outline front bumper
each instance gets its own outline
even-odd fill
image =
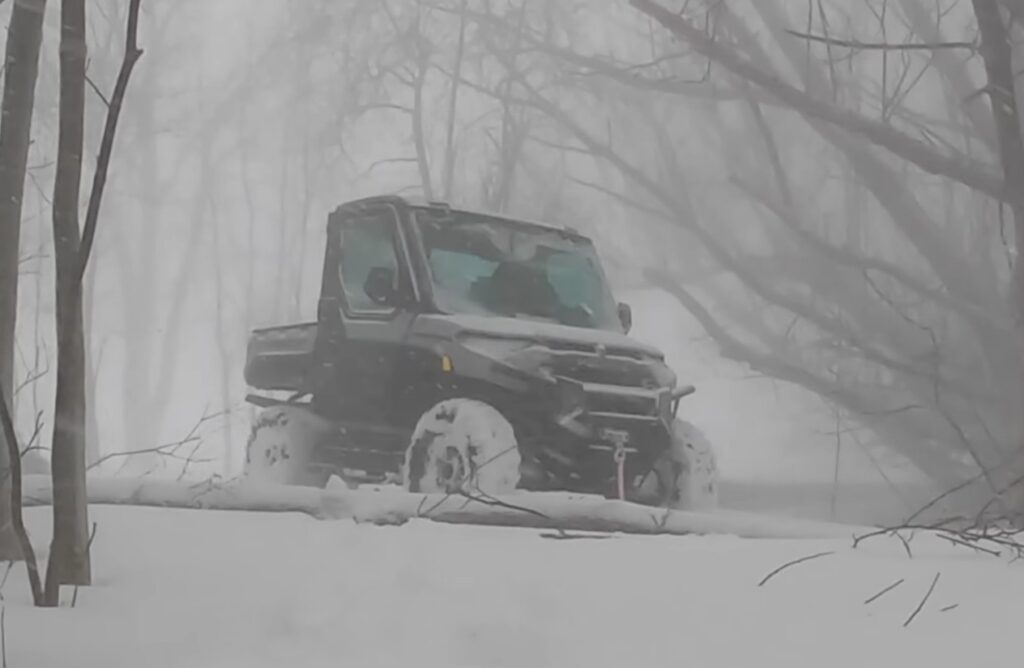
[[[609,384],[584,382],[565,377],[557,377],[554,382],[558,408],[556,422],[579,437],[601,445],[616,442],[625,432],[629,441],[638,444],[653,429],[668,431],[680,399],[693,390],[689,387],[676,389],[667,387],[651,389]]]

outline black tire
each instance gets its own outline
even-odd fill
[[[403,466],[403,486],[408,491],[416,493],[478,493],[486,495],[498,495],[512,493],[519,485],[521,458],[512,426],[501,413],[489,405],[479,401],[467,399],[450,399],[440,403],[424,414],[417,423]]]
[[[715,452],[707,438],[691,423],[677,419],[673,421],[670,447],[656,462],[651,473],[644,480],[637,491],[642,498],[649,499],[661,506],[676,510],[712,510],[718,507],[718,472]]]
[[[315,487],[324,488],[330,477],[330,471],[312,466],[312,459],[316,446],[331,435],[330,424],[300,406],[280,406],[266,409],[260,412],[254,421],[247,445],[243,478],[254,482]]]

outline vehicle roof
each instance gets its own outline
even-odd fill
[[[384,203],[415,208],[425,208],[486,217],[498,220],[511,225],[528,226],[561,233],[582,241],[591,241],[588,237],[571,227],[554,223],[509,216],[489,211],[463,207],[454,207],[445,202],[428,200],[426,198],[393,194],[383,194],[361,198],[347,202],[338,207],[337,211],[343,211],[351,209],[358,210],[363,207]]]

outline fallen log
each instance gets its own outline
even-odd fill
[[[257,484],[238,481],[194,483],[155,479],[91,478],[88,483],[89,503],[96,505],[134,505],[172,508],[259,512],[298,512],[323,520],[346,520],[375,525],[399,525],[415,519],[447,523],[568,531],[654,535],[731,535],[743,538],[803,539],[848,538],[871,528],[794,519],[723,510],[708,512],[672,511],[588,495],[523,492],[497,497],[410,494],[396,488],[345,490]],[[53,496],[47,476],[27,476],[25,483],[25,506],[49,505]]]

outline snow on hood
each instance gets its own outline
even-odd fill
[[[618,332],[567,326],[555,323],[494,316],[481,316],[461,314],[441,315],[426,314],[417,317],[417,323],[425,329],[452,336],[458,333],[468,332],[501,337],[522,338],[541,341],[548,340],[580,343],[627,349],[662,359],[664,354],[658,349]]]

